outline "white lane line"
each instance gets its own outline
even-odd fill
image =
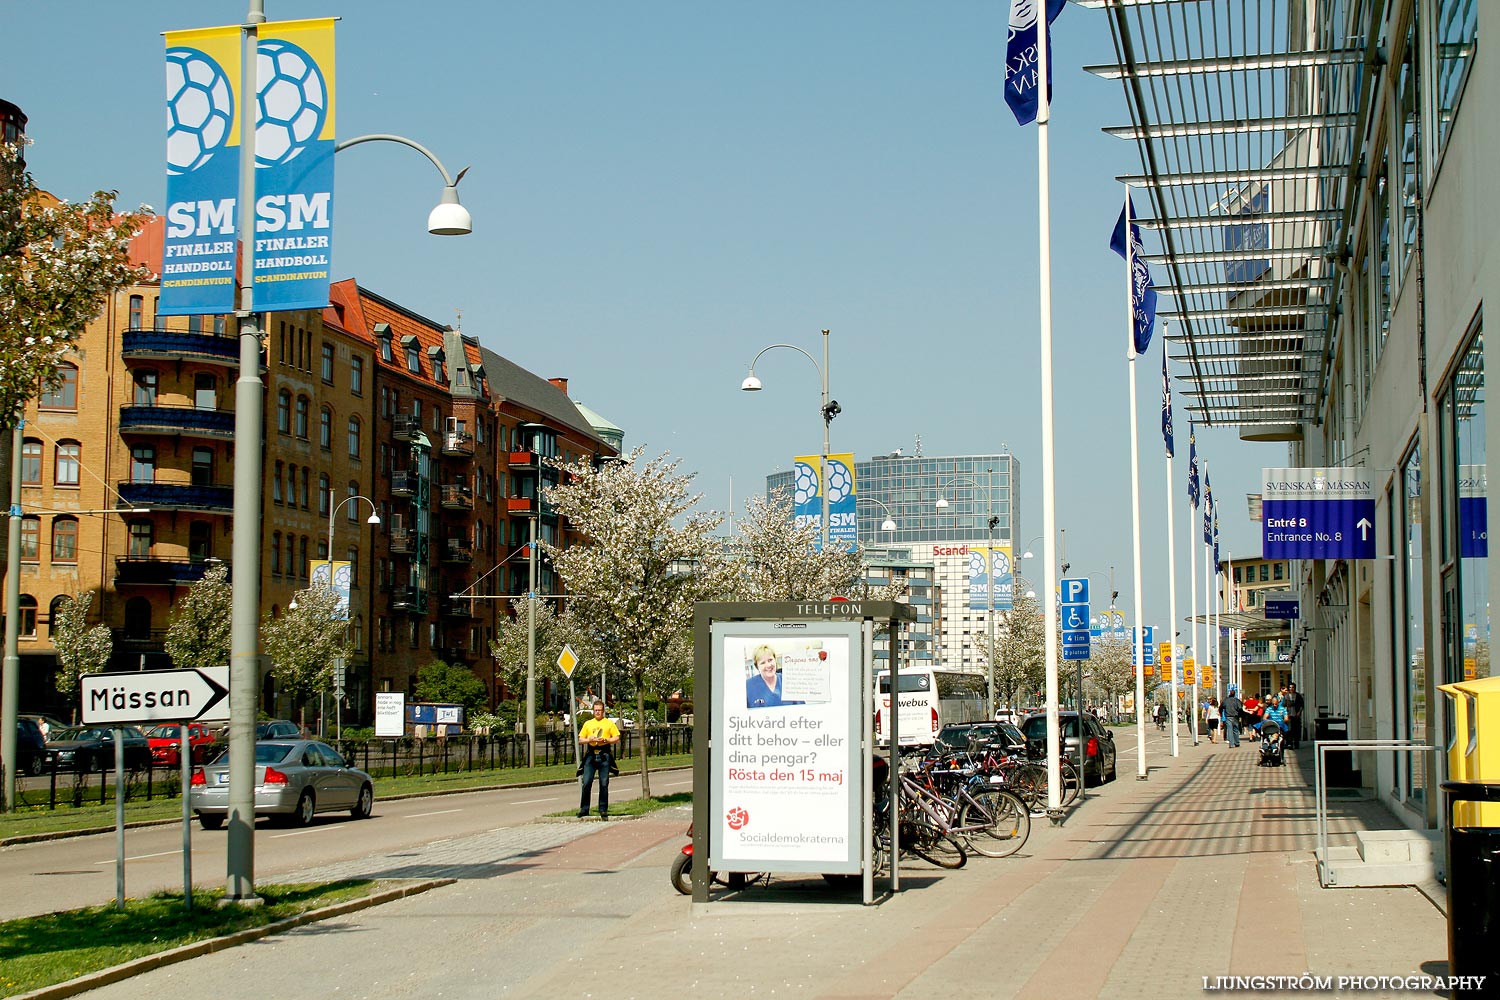
[[[271,835],[271,839],[277,839],[314,833],[335,829],[337,827],[330,825],[325,826],[315,827],[287,833]]]
[[[158,857],[173,855],[178,855],[182,852],[180,850],[175,850],[130,857],[125,858],[126,861],[135,861]],[[98,861],[94,863],[96,866],[116,864],[115,859],[110,859],[106,861]]]
[[[420,818],[448,814],[463,811],[462,809],[457,808],[453,809],[444,810],[415,814],[410,814],[404,818]]]
[[[527,800],[521,800],[510,803],[512,805],[535,804],[549,802],[562,801],[559,797],[544,798]]]

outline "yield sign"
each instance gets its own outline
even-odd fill
[[[557,665],[569,680],[573,672],[579,663],[580,659],[569,644],[566,644],[556,661]]]
[[[89,674],[81,677],[82,717],[84,723],[90,725],[176,721],[193,721],[204,717],[227,699],[227,667],[205,669],[180,669]]]

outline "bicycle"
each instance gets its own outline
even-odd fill
[[[960,839],[966,849],[985,857],[1002,858],[1015,854],[1025,843],[1030,833],[1030,810],[1022,798],[1013,792],[995,785],[975,768],[941,770],[927,767],[923,772],[928,785],[913,781],[921,791],[941,799],[947,808],[947,833]],[[954,787],[944,794],[936,786],[950,782]]]

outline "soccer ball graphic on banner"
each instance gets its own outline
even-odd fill
[[[1010,572],[1010,567],[1009,560],[1004,552],[997,549],[992,549],[990,554],[994,565],[994,571],[997,578],[1005,575]]]
[[[234,94],[228,79],[218,63],[198,49],[174,46],[166,51],[167,133],[167,160],[169,173],[176,175],[190,173],[205,164],[228,139],[234,119]]]
[[[971,578],[983,576],[985,572],[985,564],[984,557],[979,553],[975,552],[970,554],[969,561],[969,574]]]
[[[828,465],[827,480],[828,499],[830,504],[836,504],[847,498],[853,491],[853,480],[849,468],[843,463],[830,458],[826,460]]]
[[[257,79],[258,124],[256,130],[255,150],[257,166],[269,167],[289,162],[321,134],[328,112],[328,91],[321,71],[310,55],[293,43],[280,39],[270,39],[259,43]]]
[[[815,470],[808,464],[800,462],[795,464],[794,477],[794,503],[799,506],[809,503],[818,496],[818,478]]]

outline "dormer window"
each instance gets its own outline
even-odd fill
[[[416,336],[408,335],[401,338],[405,354],[406,367],[410,373],[420,374],[420,348]]]
[[[393,363],[392,331],[388,323],[379,323],[374,326],[374,334],[378,342],[381,360],[388,363]]]
[[[439,346],[432,346],[427,349],[433,372],[434,381],[440,384],[446,383],[444,367],[445,363],[445,355],[443,349]]]

